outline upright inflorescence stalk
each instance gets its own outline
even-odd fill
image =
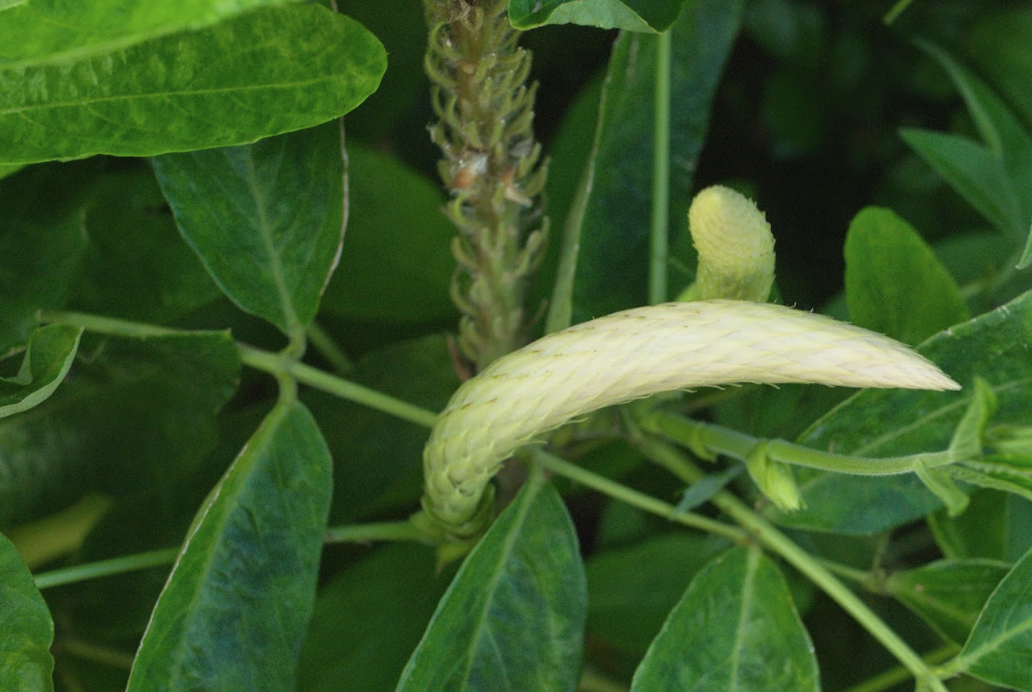
[[[539,263],[546,230],[537,198],[544,185],[546,167],[539,165],[540,145],[535,142],[532,127],[535,86],[527,84],[531,55],[517,45],[518,33],[510,26],[506,12],[507,0],[426,0],[429,37],[425,66],[432,84],[431,99],[438,121],[430,127],[431,138],[445,154],[438,169],[452,197],[445,211],[460,231],[452,248],[458,265],[452,287],[453,299],[463,314],[460,325],[459,344],[462,353],[477,370],[525,343],[527,318],[523,303],[528,280]]]

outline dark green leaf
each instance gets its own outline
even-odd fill
[[[967,309],[957,284],[941,265],[931,250],[909,224],[890,210],[872,207],[860,211],[850,225],[845,245],[846,275],[845,280],[850,322],[886,335],[914,346],[939,331],[968,318]]]
[[[127,692],[152,692],[197,690],[235,692],[239,690],[281,692],[294,687],[297,663],[312,608],[332,483],[332,461],[314,419],[300,403],[283,401],[269,414],[199,511],[164,591],[160,596],[133,666]]]
[[[972,485],[1014,493],[1032,502],[1032,456],[1024,454],[994,454],[974,461],[970,461],[944,468],[944,472],[957,479]]]
[[[252,142],[260,138],[305,128],[334,119],[357,106],[376,88],[387,64],[381,44],[357,22],[314,4],[260,9],[203,30],[170,35],[73,62],[21,68],[0,68],[0,163],[19,163],[84,157],[100,153],[128,156],[143,156]]]
[[[339,256],[344,230],[344,177],[340,127],[334,122],[320,127],[289,134],[245,146],[166,155],[152,160],[158,179],[183,234],[220,287],[240,307],[271,322],[289,336],[303,331],[315,316],[322,293]]]
[[[694,574],[719,551],[726,547],[726,542],[704,538],[684,532],[677,532],[664,536],[651,538],[627,548],[606,551],[595,555],[586,563],[588,591],[588,631],[592,636],[621,651],[638,656],[643,655],[660,629],[668,614],[681,597]]]
[[[929,517],[929,522],[939,548],[945,556],[952,559],[983,558],[1014,564],[1032,545],[1032,503],[1016,495],[989,490],[977,490],[971,494],[967,510],[960,517],[948,518],[944,511],[937,512]]]
[[[189,247],[183,242],[152,173],[148,168],[103,175],[97,196],[86,211],[86,230],[89,242],[78,275],[71,288],[66,308],[126,319],[154,323],[167,322],[213,301],[221,294]]]
[[[826,17],[815,3],[786,0],[758,0],[747,5],[743,26],[744,31],[774,57],[795,67],[813,71],[821,65],[828,39],[828,29],[826,25]]]
[[[449,248],[456,230],[441,211],[445,201],[439,187],[387,155],[352,144],[348,146],[350,198],[348,225],[340,264],[327,288],[323,303],[324,311],[341,317],[365,320],[424,322],[454,316],[456,312],[448,289],[456,265]]]
[[[26,412],[0,420],[0,475],[6,479],[0,487],[0,526],[10,526],[53,513],[94,489],[116,496],[147,489],[175,494],[175,480],[192,472],[215,443],[214,415],[233,393],[239,373],[239,353],[228,333],[185,333],[180,335],[143,339],[112,339],[98,346],[82,344],[79,358],[63,385],[46,402]]]
[[[1023,118],[1026,125],[1032,129],[1032,96],[1027,88],[1027,79],[1032,70],[1032,9],[1021,5],[984,15],[972,29],[969,42],[971,54],[983,73],[1000,91]]]
[[[0,69],[33,65],[49,62],[69,62],[117,49],[145,40],[184,29],[198,29],[248,10],[265,5],[282,4],[290,0],[181,0],[173,4],[149,2],[145,0],[82,0],[73,4],[56,0],[34,0],[0,17],[0,34],[6,38],[0,48]]]
[[[52,325],[38,328],[32,334],[18,374],[12,378],[0,378],[0,419],[31,408],[46,400],[57,388],[66,376],[76,353],[82,332],[79,328],[63,325]]]
[[[757,549],[734,548],[715,559],[695,576],[681,600],[674,608],[634,676],[631,692],[693,691],[702,692],[802,692],[819,690],[819,675],[812,645],[795,609],[787,586],[776,566]]]
[[[521,29],[528,29],[547,24],[577,24],[608,29],[619,29],[642,32],[658,32],[667,29],[677,18],[684,4],[691,5],[693,0],[545,0],[512,0],[509,4],[509,17],[514,27]]]
[[[960,393],[943,393],[908,390],[868,390],[858,393],[812,425],[799,441],[809,446],[852,455],[876,457],[944,450],[950,443],[955,428],[971,400],[973,378],[978,374],[988,379],[1000,404],[992,424],[1032,425],[1032,413],[1027,404],[1032,395],[1032,362],[1028,357],[1027,345],[1032,337],[1032,293],[1028,293],[1001,307],[939,334],[923,344],[919,350],[965,387]],[[799,469],[797,475],[807,508],[791,513],[769,512],[779,523],[804,528],[854,534],[869,534],[889,529],[925,515],[941,505],[937,498],[922,487],[920,480],[914,475],[875,478],[826,473]]]
[[[399,692],[474,692],[575,691],[579,676],[586,595],[584,574],[574,527],[559,495],[536,471],[512,504],[503,512],[467,559],[442,600],[423,639],[411,657],[397,688]]]
[[[1026,692],[1032,691],[1032,678],[1029,674],[1029,654],[1032,649],[1032,549],[1015,566],[991,595],[959,657],[961,669],[988,682]]]
[[[49,650],[54,638],[54,627],[49,611],[28,570],[17,551],[7,538],[0,534],[0,624],[0,685],[0,689],[12,692],[49,692],[53,690],[52,675],[54,662]]]
[[[595,176],[579,237],[580,249],[573,295],[573,322],[577,322],[645,303],[647,286],[652,150],[653,98],[657,37],[626,33],[617,40],[604,90],[599,142],[589,174]],[[720,75],[737,33],[742,7],[740,0],[700,0],[688,4],[672,28],[672,76],[671,164],[671,228],[683,230],[696,160],[707,133],[710,107]]]
[[[408,658],[418,643],[449,581],[446,575],[436,573],[434,552],[424,545],[396,544],[384,548],[338,575],[319,594],[301,657],[298,688],[300,692],[379,692],[395,685]]]
[[[944,636],[958,643],[966,641],[973,625],[989,596],[1010,569],[1009,564],[983,559],[966,560],[940,560],[915,569],[895,573],[884,583],[887,592],[902,602]]]
[[[0,180],[8,176],[12,175],[22,169],[23,165],[19,165],[0,165]]]

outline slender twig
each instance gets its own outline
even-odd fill
[[[323,541],[328,544],[339,543],[363,543],[375,541],[424,541],[425,537],[411,521],[398,521],[355,525],[350,525],[328,528]]]
[[[649,300],[652,305],[665,302],[667,298],[667,274],[669,219],[670,114],[671,50],[671,33],[668,29],[657,36],[656,58],[654,133],[651,236],[650,251]]]
[[[41,573],[35,576],[35,582],[38,589],[44,589],[143,569],[171,564],[179,553],[179,548],[172,548],[128,555],[110,559],[82,564]]]
[[[319,352],[334,368],[339,374],[346,375],[351,373],[354,369],[354,365],[342,348],[336,342],[318,323],[314,322],[307,328],[307,335],[310,342]]]

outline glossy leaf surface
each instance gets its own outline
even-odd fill
[[[199,31],[174,34],[72,62],[17,68],[0,68],[0,164],[79,158],[102,153],[124,156],[144,156],[253,142],[260,138],[309,127],[334,119],[355,107],[376,89],[387,61],[381,44],[358,23],[314,4],[264,8]]]
[[[54,663],[50,650],[54,637],[54,627],[49,610],[19,554],[7,538],[0,534],[0,620],[3,624],[0,628],[0,689],[12,692],[49,692],[53,690],[52,675]]]
[[[46,400],[58,387],[70,369],[82,334],[81,329],[64,325],[52,325],[38,328],[32,334],[18,374],[11,378],[0,378],[0,419],[31,408]]]
[[[812,645],[795,609],[786,583],[774,564],[757,549],[734,548],[716,558],[694,577],[683,597],[673,610],[636,672],[631,688],[632,692],[718,692],[802,692],[819,690],[819,675]]]
[[[182,233],[220,287],[238,306],[271,322],[287,335],[302,331],[315,316],[323,290],[338,259],[344,231],[344,175],[340,127],[336,123],[289,134],[244,146],[167,155],[153,159],[153,166]]]
[[[452,692],[575,691],[579,673],[586,600],[584,575],[575,530],[559,495],[539,474],[535,474],[466,559],[401,677],[397,692],[428,692],[447,689]]]
[[[542,2],[534,0],[513,0],[509,5],[509,14],[512,25],[523,30],[547,24],[578,24],[607,29],[618,29],[643,32],[658,32],[667,29],[676,19],[683,5],[692,5],[694,0],[596,0],[546,0]]]
[[[134,663],[127,692],[206,690],[214,692],[243,690],[280,692],[294,687],[297,663],[312,608],[331,490],[331,458],[313,418],[300,403],[283,401],[267,417],[202,506],[153,613]]]

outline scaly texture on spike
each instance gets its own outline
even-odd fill
[[[715,300],[650,306],[623,311],[556,332],[498,360],[458,389],[434,426],[424,452],[425,483],[424,518],[452,537],[466,537],[480,532],[485,512],[481,502],[485,487],[507,457],[524,444],[574,418],[600,408],[665,391],[735,383],[811,383],[855,387],[891,387],[953,391],[961,387],[929,361],[888,337],[825,317],[776,305],[739,301]]]

